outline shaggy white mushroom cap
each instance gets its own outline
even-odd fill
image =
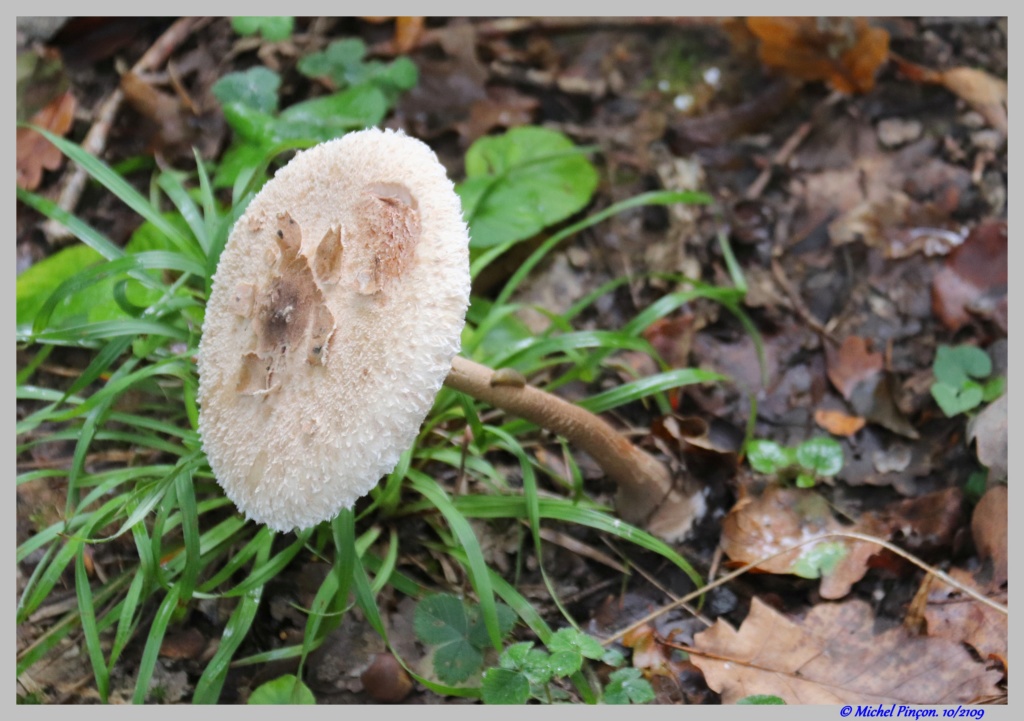
[[[470,290],[468,234],[454,187],[430,147],[399,132],[369,129],[302,151],[262,189],[233,228],[214,277],[199,350],[200,434],[213,471],[225,493],[247,517],[280,531],[310,527],[350,507],[396,465],[401,454],[410,447],[458,351]]]

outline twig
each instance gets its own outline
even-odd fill
[[[204,18],[186,17],[178,20],[166,30],[132,68],[132,72],[140,73],[155,69],[166,62],[173,50],[202,22]],[[110,130],[124,99],[124,92],[118,86],[101,105],[93,125],[82,142],[81,147],[91,154],[98,157],[105,148]],[[73,213],[85,188],[88,176],[83,168],[76,166],[64,180],[58,200],[58,206],[69,213]],[[41,228],[50,245],[59,245],[71,238],[71,232],[62,224],[52,219],[44,222]]]
[[[629,633],[649,623],[661,615],[681,606],[713,589],[738,577],[766,562],[809,544],[833,538],[846,538],[879,545],[919,567],[948,585],[1003,614],[1008,616],[1008,607],[991,600],[893,544],[882,539],[855,532],[829,532],[800,542],[747,564],[709,584],[651,613],[602,641],[602,645],[609,645]]]
[[[802,123],[798,127],[782,145],[770,162],[748,188],[744,195],[747,200],[757,199],[770,181],[775,169],[788,163],[794,153],[808,136],[822,115],[824,109],[836,104],[844,96],[838,92],[833,92],[816,106],[809,119]]]
[[[794,311],[817,333],[838,344],[839,342],[835,335],[820,322],[810,311],[799,294],[787,278],[778,258],[772,257],[770,262],[771,270],[773,277],[789,299]]]

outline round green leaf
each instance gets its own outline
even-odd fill
[[[250,696],[248,701],[249,705],[316,705],[316,700],[311,690],[300,680],[296,676],[288,674],[265,683],[255,689]]]
[[[766,474],[776,474],[790,466],[793,459],[788,451],[776,442],[768,440],[753,440],[747,443],[746,449],[748,463],[758,472]]]
[[[766,694],[754,694],[735,701],[737,705],[786,705],[786,702],[778,696]]]
[[[467,179],[457,187],[471,231],[471,247],[479,249],[531,238],[545,228],[573,215],[588,204],[597,186],[598,174],[590,162],[564,134],[539,127],[518,127],[500,136],[490,136],[479,139],[470,148],[465,157]]]
[[[841,470],[845,461],[841,445],[832,438],[822,437],[806,440],[796,448],[796,458],[799,464],[805,469],[813,472],[820,476],[829,477],[833,476]]]

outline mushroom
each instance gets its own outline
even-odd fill
[[[636,447],[599,417],[516,379],[457,356],[469,298],[468,233],[452,183],[429,146],[400,132],[366,129],[301,152],[265,185],[233,228],[214,275],[199,351],[200,435],[213,472],[228,496],[247,517],[279,531],[310,527],[350,507],[395,467],[401,454],[410,447],[442,383],[551,430],[588,452],[619,485],[617,504],[621,516],[671,540],[681,538],[704,509],[701,495],[675,486],[666,466]]]

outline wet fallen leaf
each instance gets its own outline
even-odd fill
[[[993,565],[993,583],[997,586],[1006,582],[1008,575],[1008,495],[1007,486],[999,484],[989,489],[981,499],[975,508],[971,523],[972,534],[979,556],[984,560],[991,560]]]
[[[991,483],[1005,479],[1008,473],[1008,429],[1007,425],[1008,397],[1005,393],[987,406],[968,423],[967,432],[967,442],[975,441],[978,460],[989,469],[988,478]]]
[[[982,658],[1007,655],[1008,646],[1008,616],[992,607],[974,600],[947,584],[933,583],[929,589],[927,606],[924,613],[928,635],[968,644],[974,648]],[[984,591],[966,570],[954,568],[949,571],[952,578],[978,591]]]
[[[162,154],[173,156],[186,153],[191,154],[190,145],[199,130],[190,122],[191,114],[180,99],[176,96],[159,90],[130,70],[121,76],[120,87],[127,101],[133,109],[153,124],[153,133],[150,139],[151,147]]]
[[[837,410],[823,409],[817,409],[814,414],[815,423],[833,435],[848,437],[854,435],[866,425],[866,420],[858,416],[853,416]]]
[[[1008,280],[1007,225],[1006,220],[991,220],[980,223],[972,229],[964,243],[947,257],[945,265],[934,277],[932,289],[932,310],[950,330],[958,330],[970,320],[972,311],[980,310],[982,306],[994,306],[1005,301]]]
[[[56,170],[61,164],[63,157],[62,153],[39,133],[28,128],[17,128],[16,152],[17,182],[18,186],[28,190],[35,190],[40,184],[44,170]],[[33,125],[43,128],[59,136],[65,135],[70,129],[73,122],[76,102],[70,92],[64,92],[35,114],[29,122]]]
[[[783,615],[754,597],[749,614],[738,631],[721,619],[709,630],[696,635],[690,661],[702,669],[710,687],[722,695],[722,703],[731,704],[750,694],[772,694],[780,696],[789,704],[967,703],[978,697],[996,693],[1001,673],[984,669],[960,643],[939,638],[915,638],[900,626],[876,635],[874,631],[875,619],[867,602],[854,600],[839,604],[818,604],[799,622]]]
[[[864,18],[749,17],[746,26],[760,39],[759,56],[763,63],[801,79],[811,81],[826,80],[832,88],[844,93],[867,92],[874,87],[876,70],[888,59],[889,34],[882,28],[871,27]]]
[[[819,494],[810,490],[772,486],[757,498],[746,497],[740,500],[723,520],[721,548],[733,562],[744,564],[752,562],[823,534],[846,530],[856,530],[877,536],[880,528],[869,518],[869,525],[844,526],[834,519],[828,502]],[[881,549],[876,545],[850,539],[830,538],[796,548],[757,566],[757,570],[770,573],[793,574],[808,578],[822,578],[820,592],[823,598],[836,599],[848,594],[853,584],[867,573],[869,559]]]
[[[861,337],[848,336],[837,350],[830,344],[825,345],[828,378],[844,397],[849,400],[858,384],[878,373],[883,367],[882,354],[869,351],[867,341]]]
[[[963,493],[959,488],[953,487],[893,503],[878,513],[877,517],[900,546],[916,554],[930,554],[948,550],[952,546],[955,534],[964,526],[966,520]]]

